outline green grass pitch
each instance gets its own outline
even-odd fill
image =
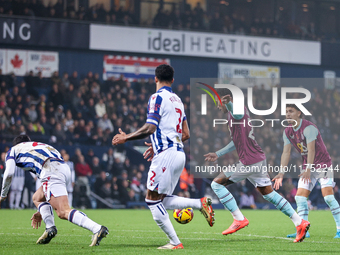
[[[174,221],[172,217],[172,211],[169,211],[170,217],[180,239],[184,246],[184,250],[168,251],[161,251],[156,248],[167,243],[167,238],[152,219],[151,213],[147,209],[137,210],[84,210],[86,214],[95,221],[108,227],[110,232],[108,236],[102,240],[100,246],[94,247],[89,247],[92,233],[69,222],[56,218],[56,225],[58,229],[58,234],[48,245],[40,245],[34,244],[44,230],[44,225],[37,231],[30,226],[30,218],[34,210],[6,210],[0,209],[0,215],[1,219],[0,228],[1,245],[0,254],[121,254],[161,254],[165,252],[173,252],[180,254],[306,254],[340,254],[340,239],[333,239],[336,232],[335,224],[330,211],[311,211],[309,219],[311,223],[310,233],[311,237],[300,243],[293,243],[292,239],[285,238],[286,235],[294,232],[294,226],[290,219],[277,210],[243,210],[244,214],[250,221],[250,225],[234,234],[225,237],[220,233],[232,224],[232,218],[229,212],[224,210],[217,210],[215,215],[216,221],[214,227],[210,227],[198,210],[194,210],[194,218],[189,224],[181,225]]]

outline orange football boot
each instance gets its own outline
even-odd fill
[[[226,235],[234,233],[239,230],[249,225],[249,221],[244,216],[244,220],[240,221],[236,220],[234,220],[231,226],[226,230],[221,233],[224,235]]]
[[[209,225],[210,226],[212,227],[215,221],[214,216],[214,211],[211,205],[212,204],[212,200],[210,198],[204,197],[200,199],[202,200],[201,201],[202,207],[200,210],[202,214],[203,214],[207,221]]]
[[[307,232],[310,227],[310,222],[307,221],[302,219],[302,221],[300,225],[296,227],[297,231],[296,238],[294,241],[294,243],[301,242],[305,239],[306,235]]]

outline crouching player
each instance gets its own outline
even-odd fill
[[[41,181],[42,185],[33,196],[33,201],[39,211],[34,213],[31,219],[33,228],[38,228],[43,220],[46,225],[46,229],[42,236],[37,240],[37,244],[48,244],[57,234],[57,229],[55,225],[52,207],[56,210],[59,218],[67,220],[79,226],[90,230],[93,234],[91,246],[99,245],[100,241],[108,234],[108,229],[104,226],[98,224],[90,219],[82,212],[70,208],[68,200],[68,196],[66,188],[71,176],[70,168],[65,163],[60,153],[56,149],[49,145],[31,141],[27,135],[20,135],[13,140],[13,146],[8,152],[6,158],[6,169],[4,173],[1,195],[1,201],[6,199],[11,183],[16,166],[28,171],[34,172]]]

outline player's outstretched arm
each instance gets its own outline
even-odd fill
[[[119,134],[115,135],[112,140],[112,145],[116,145],[125,143],[126,141],[133,140],[143,139],[155,132],[157,127],[154,125],[149,123],[145,123],[141,128],[134,132],[129,134],[127,134],[124,132],[119,128]]]
[[[205,157],[205,161],[209,161],[211,162],[215,161],[221,156],[235,150],[236,149],[235,145],[233,141],[231,141],[228,145],[216,152],[210,153],[204,155]]]
[[[182,142],[183,142],[189,139],[190,137],[190,131],[188,125],[187,120],[185,120],[183,121],[182,130],[183,130],[182,137]]]
[[[281,158],[281,172],[272,179],[273,182],[275,182],[273,186],[275,190],[277,190],[282,186],[282,182],[284,174],[284,169],[287,168],[289,162],[291,150],[291,144],[289,143],[284,146],[283,152]]]

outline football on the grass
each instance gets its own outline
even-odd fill
[[[181,224],[186,224],[190,222],[193,219],[194,213],[192,208],[187,208],[185,209],[175,209],[173,212],[173,216],[176,221]]]

